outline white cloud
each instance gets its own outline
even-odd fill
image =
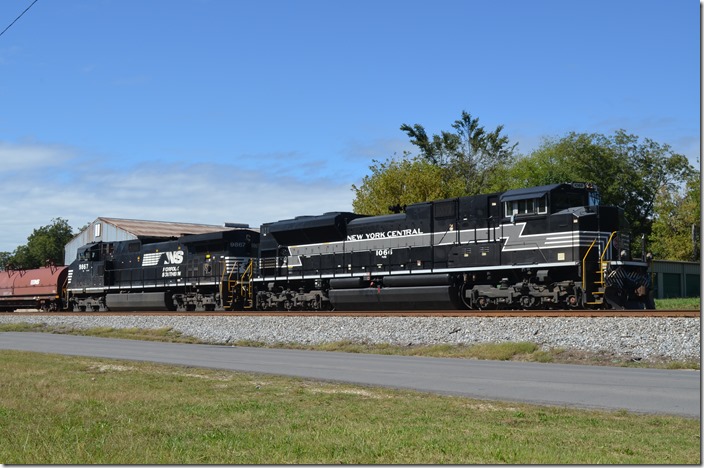
[[[305,177],[285,176],[285,170],[280,168],[274,176],[265,166],[260,170],[242,170],[235,164],[222,163],[168,164],[157,162],[142,163],[117,170],[105,164],[74,164],[78,157],[67,150],[59,151],[52,145],[25,145],[21,147],[3,144],[0,148],[12,156],[16,168],[29,170],[17,171],[0,186],[0,196],[5,201],[0,207],[3,228],[0,232],[0,251],[12,251],[19,245],[25,244],[33,229],[50,224],[52,219],[62,217],[76,230],[99,216],[164,221],[204,223],[217,225],[227,222],[247,223],[256,228],[262,223],[309,214],[313,215],[331,211],[350,211],[353,195],[349,183],[318,175],[312,171]]]
[[[0,141],[0,169],[0,173],[5,173],[17,171],[46,169],[52,167],[62,166],[75,156],[71,149],[58,145],[50,145],[34,143],[10,143]]]

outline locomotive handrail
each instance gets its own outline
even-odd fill
[[[605,269],[603,265],[604,259],[604,257],[609,250],[609,247],[614,237],[618,232],[619,231],[616,231],[612,232],[608,240],[600,257],[600,273],[602,285],[604,283],[605,279]]]
[[[249,300],[251,305],[253,306],[253,293],[251,285],[251,280],[253,275],[254,267],[254,261],[250,258],[246,268],[242,274],[240,284],[240,294],[245,300]],[[245,286],[246,283],[249,283],[249,286]],[[245,301],[245,309],[246,307],[246,303]]]
[[[596,237],[592,242],[588,249],[583,258],[582,265],[582,285],[583,291],[587,291],[587,273],[586,268],[587,262],[587,258],[590,252],[596,243],[597,239]]]
[[[225,307],[225,297],[223,293],[223,285],[225,281],[225,276],[228,275],[227,264],[226,260],[223,260],[219,263],[224,267],[222,271],[221,279],[219,283],[218,288],[223,307]],[[232,272],[229,273],[228,280],[228,290],[229,288],[230,279]]]
[[[604,248],[604,250],[601,256],[600,257],[600,262],[603,262],[604,254],[605,256],[608,251],[608,248],[611,243],[614,236],[614,235],[618,233],[618,231],[613,231],[615,232],[612,232]]]
[[[60,308],[63,310],[67,310],[68,308],[69,300],[70,300],[68,288],[68,276],[64,280],[63,284],[61,287],[61,298],[63,302],[64,300],[63,304],[60,304]]]
[[[233,293],[231,285],[233,276],[238,269],[237,261],[230,270],[228,273],[226,262],[223,270],[222,279],[219,286],[220,292],[220,296],[223,302],[223,307],[226,307],[224,296],[222,289],[224,282],[225,277],[227,274],[227,283],[228,295],[231,295]],[[229,308],[232,309],[235,298],[229,297],[230,303]],[[238,280],[236,276],[235,283],[237,285]]]
[[[608,248],[618,231],[613,231],[610,235],[599,258],[599,264],[600,284],[604,284],[605,276],[605,268],[603,267],[604,257],[608,251]],[[587,262],[587,258],[590,252],[596,243],[599,238],[595,238],[592,242],[584,256],[582,264],[583,271],[582,276],[582,285],[584,290],[586,290],[587,275],[586,266]]]
[[[252,291],[251,284],[246,286],[247,283],[251,283],[251,279],[253,275],[254,265],[254,259],[250,258],[244,270],[240,276],[239,274],[238,263],[231,269],[227,278],[228,290],[228,294],[233,294],[236,289],[239,298],[252,300]],[[235,298],[231,297],[230,309],[234,306],[234,302]],[[227,272],[226,269],[223,273],[223,280]],[[224,281],[221,281],[221,289]],[[234,288],[232,288],[232,284],[234,281]],[[235,275],[235,278],[233,282],[233,275]],[[221,290],[221,297],[223,297]],[[223,306],[225,306],[224,301],[223,302]]]

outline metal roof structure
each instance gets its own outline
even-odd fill
[[[243,229],[258,231],[258,228],[251,228],[243,224],[225,223],[221,225],[214,225],[128,219],[103,217],[98,217],[65,245],[64,264],[70,264],[76,257],[78,248],[93,242],[115,242],[138,239],[144,243],[159,242],[178,238],[185,235],[196,235]]]
[[[100,217],[96,220],[99,220],[112,225],[139,238],[145,237],[156,238],[177,238],[185,235],[202,234],[230,230],[234,229],[220,225],[213,225],[157,221],[153,221]]]

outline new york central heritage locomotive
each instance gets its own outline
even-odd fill
[[[259,230],[242,228],[207,234],[189,235],[165,242],[145,243],[138,240],[93,243],[82,247],[67,270],[66,283],[53,306],[78,311],[126,310],[334,310],[445,309],[654,308],[644,241],[634,253],[628,223],[621,208],[601,205],[597,187],[586,183],[565,183],[412,204],[396,214],[367,216],[346,212],[331,212],[316,216],[304,216],[263,224]]]

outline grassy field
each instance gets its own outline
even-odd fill
[[[700,464],[700,421],[676,417],[641,415],[622,412],[601,412],[485,401],[376,388],[350,386],[250,374],[130,362],[1,351],[0,360],[0,462],[7,464],[327,464],[339,463],[370,464],[617,464]]]
[[[676,298],[660,299],[656,299],[655,302],[656,309],[667,310],[701,310],[700,297],[694,298]]]

